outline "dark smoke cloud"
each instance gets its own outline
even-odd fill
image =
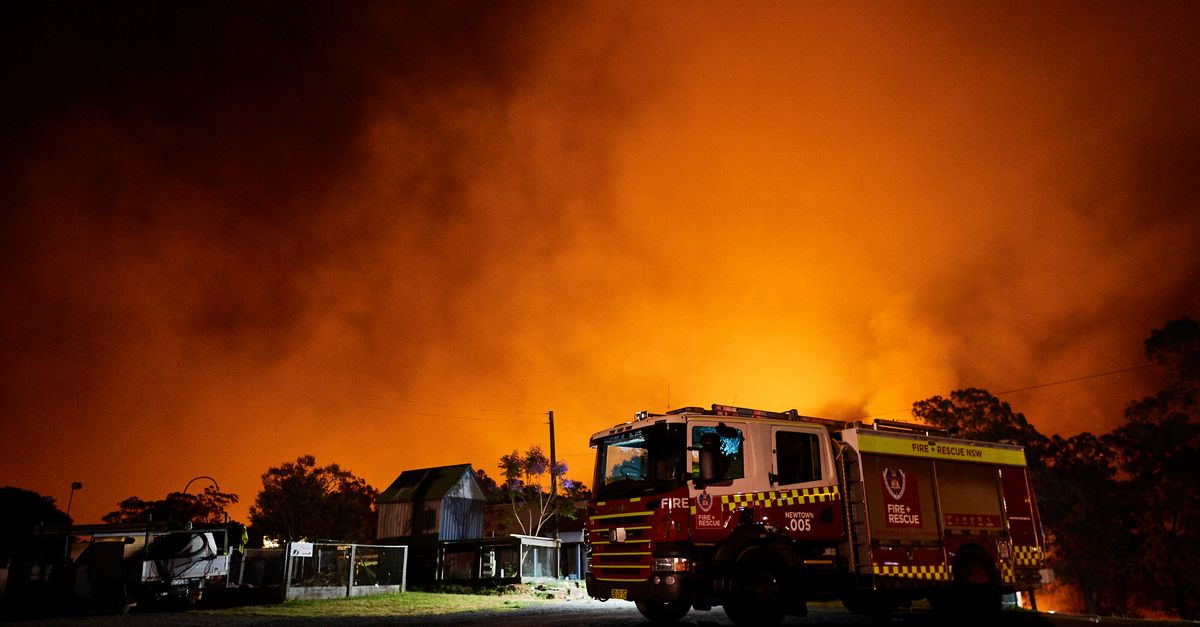
[[[605,61],[621,18],[562,7],[464,2],[427,5],[362,2],[351,7],[290,2],[245,5],[135,3],[90,7],[8,5],[4,56],[17,98],[7,100],[3,232],[4,361],[17,366],[3,380],[7,478],[51,494],[65,476],[83,475],[95,493],[83,512],[94,519],[126,495],[166,492],[189,473],[217,473],[248,502],[265,467],[309,450],[365,471],[378,484],[407,467],[440,463],[442,451],[418,444],[418,458],[403,461],[378,441],[417,441],[441,415],[466,413],[461,406],[523,407],[525,389],[508,381],[528,363],[521,337],[553,342],[535,321],[549,306],[580,321],[597,314],[571,295],[607,282],[553,269],[564,247],[613,239],[599,206],[608,172],[608,128],[628,112],[629,91]],[[441,435],[462,440],[453,461],[480,456],[476,421],[455,417]],[[517,414],[526,434],[499,447],[523,447],[541,435],[538,418]],[[435,402],[421,413],[404,399]]]
[[[7,151],[26,185],[16,185],[15,211],[9,215],[14,275],[29,281],[13,287],[11,301],[58,297],[63,286],[29,271],[43,241],[21,234],[79,226],[74,239],[62,242],[81,257],[66,265],[78,273],[139,261],[188,278],[180,296],[188,331],[229,343],[229,348],[279,353],[295,343],[310,305],[304,284],[347,251],[381,238],[379,222],[391,222],[399,228],[433,232],[457,218],[465,183],[454,167],[471,148],[468,138],[444,128],[446,113],[431,109],[429,101],[453,90],[480,101],[512,90],[523,52],[506,38],[507,21],[518,19],[521,8],[505,12],[480,4],[448,4],[430,7],[384,3],[359,5],[351,13],[323,3],[266,3],[253,5],[131,3],[85,9],[34,7],[8,21],[21,97],[12,102],[14,136],[23,139]],[[343,174],[362,166],[362,137],[376,112],[370,106],[385,81],[402,85],[397,113],[415,133],[410,145],[397,147],[410,163],[398,170],[396,184],[408,189],[398,208],[364,211],[335,202],[347,183]],[[106,249],[113,240],[126,244],[120,251]]]

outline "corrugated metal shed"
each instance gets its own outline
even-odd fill
[[[485,498],[470,464],[455,465],[404,471],[377,499],[378,521],[378,536],[379,540],[400,541],[405,538],[437,540],[461,540],[483,537],[483,506]]]
[[[446,466],[403,471],[377,499],[378,503],[406,502],[439,500],[445,496],[483,500],[484,496],[474,476],[474,472],[470,463]],[[464,481],[464,474],[470,474],[470,481]]]

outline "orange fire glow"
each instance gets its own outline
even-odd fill
[[[343,465],[381,489],[404,469],[468,461],[494,475],[500,454],[547,441],[544,411],[555,410],[559,452],[575,478],[590,482],[588,434],[645,410],[722,403],[850,419],[879,414],[899,419],[914,401],[967,385],[1001,391],[1138,365],[1147,331],[1200,308],[1196,164],[1199,142],[1197,5],[697,4],[604,2],[462,8],[383,3],[296,11],[294,15],[191,15],[187,6],[113,10],[111,16],[24,15],[7,21],[21,64],[3,177],[3,284],[0,480],[65,500],[71,481],[84,481],[70,512],[80,522],[96,521],[128,495],[158,498],[208,474],[243,500],[234,514],[244,520],[266,469],[305,453]],[[1154,389],[1152,370],[1005,395],[1043,432],[1105,431],[1120,422],[1125,403]],[[104,24],[125,39],[106,40]]]

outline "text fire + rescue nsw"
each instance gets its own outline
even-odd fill
[[[932,454],[954,457],[979,458],[983,458],[983,452],[979,449],[957,446],[932,444],[926,443],[914,442],[911,445],[913,453]]]

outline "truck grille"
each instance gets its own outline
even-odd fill
[[[651,529],[650,518],[654,511],[616,513],[595,515],[589,518],[588,540],[591,547],[591,569],[597,580],[628,582],[646,580],[651,574]],[[624,541],[614,541],[614,532],[620,528],[624,533]]]

